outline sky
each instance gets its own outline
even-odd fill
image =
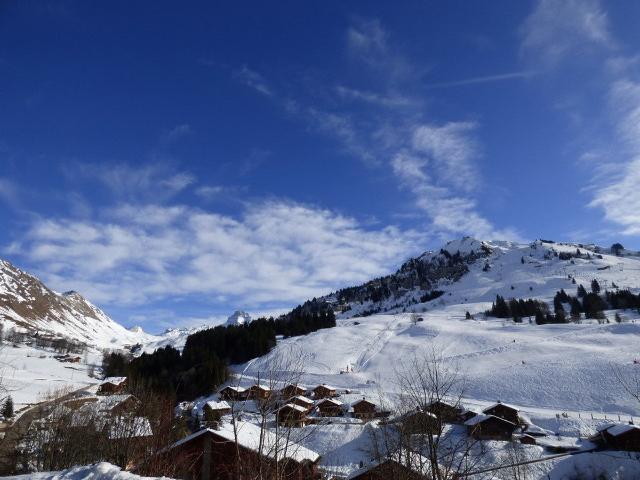
[[[189,2],[0,1],[0,256],[33,273],[57,291],[77,290],[125,326],[138,325],[153,333],[167,327],[220,321],[238,308],[260,314],[282,311],[308,299],[394,271],[407,258],[462,236],[527,242],[539,238],[640,248],[640,55],[640,3],[563,0],[470,2],[464,1]]]

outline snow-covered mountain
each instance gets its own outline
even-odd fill
[[[231,326],[242,325],[250,323],[252,319],[251,315],[246,312],[240,310],[236,310],[232,315],[227,318],[226,325]]]
[[[116,322],[77,292],[71,291],[60,294],[50,289],[37,278],[19,269],[7,261],[0,260],[0,319],[6,332],[13,327],[30,332],[69,338],[99,348],[121,348],[128,344],[144,343],[154,340],[154,336],[144,333],[141,328],[128,330]]]
[[[330,303],[341,319],[387,312],[418,311],[438,305],[449,305],[493,301],[498,293],[505,297],[550,299],[560,289],[575,290],[577,283],[588,287],[592,279],[597,279],[604,289],[615,286],[635,290],[640,288],[640,257],[637,251],[621,250],[617,256],[610,249],[588,244],[562,243],[540,240],[527,244],[499,241],[482,241],[467,237],[444,244],[440,250],[427,252],[404,263],[395,273],[372,280],[362,285],[342,289],[321,299]]]

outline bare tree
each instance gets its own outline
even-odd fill
[[[449,414],[461,411],[461,400],[464,389],[464,380],[456,365],[448,363],[438,351],[434,349],[401,364],[395,372],[399,395],[397,408],[398,414],[395,419],[383,425],[379,431],[374,431],[372,444],[375,457],[379,460],[391,459],[407,468],[406,472],[416,472],[435,480],[447,480],[461,477],[476,468],[484,454],[481,444],[468,436],[459,427],[448,425],[456,420]],[[442,405],[448,405],[448,411],[438,408]]]

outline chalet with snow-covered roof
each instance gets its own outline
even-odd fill
[[[287,400],[286,403],[294,404],[304,408],[308,411],[312,410],[314,405],[314,401],[302,395],[298,395]]]
[[[483,410],[483,413],[487,415],[492,415],[501,418],[517,425],[521,423],[519,416],[519,408],[500,402],[499,402]]]
[[[219,391],[219,396],[221,400],[235,401],[246,400],[248,396],[248,393],[246,389],[238,386],[228,386]]]
[[[343,412],[343,407],[342,403],[334,399],[330,398],[325,398],[316,404],[316,408],[319,415],[323,417],[333,417],[342,416]]]
[[[220,420],[223,415],[230,414],[232,410],[230,404],[224,400],[219,401],[209,401],[204,404],[202,412],[203,414],[203,419],[208,422],[216,422]]]
[[[590,439],[592,441],[602,447],[613,450],[633,451],[640,452],[640,426],[632,424],[617,424],[610,425],[600,429],[597,434]]]
[[[377,414],[377,407],[374,403],[367,400],[363,397],[363,398],[352,403],[353,415],[356,418],[363,420],[370,420],[375,418]]]
[[[126,388],[127,384],[127,377],[106,377],[101,383],[98,388],[97,393],[99,395],[111,395],[123,393]]]
[[[478,440],[510,440],[514,432],[518,427],[518,425],[497,416],[481,414],[476,416],[465,422],[467,429],[469,435]]]
[[[309,421],[307,417],[308,409],[299,405],[288,403],[277,410],[277,421],[281,426],[297,428],[305,426]]]
[[[289,384],[280,390],[281,397],[286,399],[298,396],[306,396],[306,389],[296,384]]]
[[[438,400],[430,403],[425,409],[426,411],[431,413],[438,417],[442,422],[447,423],[456,423],[461,420],[460,415],[463,410],[459,405],[455,405],[442,400]]]
[[[424,411],[418,409],[413,411],[408,412],[398,417],[393,421],[400,426],[400,430],[404,435],[425,434],[429,434],[436,435],[440,433],[442,425],[441,422],[433,413]]]
[[[266,400],[270,398],[272,394],[272,390],[268,386],[259,384],[256,384],[250,387],[249,394],[249,398],[256,400]]]
[[[314,397],[317,399],[325,398],[329,398],[337,396],[337,392],[335,388],[324,384],[314,387],[313,391]]]
[[[320,478],[317,467],[320,456],[315,452],[288,440],[286,436],[276,434],[248,422],[237,421],[235,425],[230,423],[223,424],[217,429],[204,429],[190,435],[175,443],[163,454],[167,456],[167,465],[171,465],[171,471],[166,473],[173,477],[188,479],[248,480],[255,478],[256,472],[261,471],[263,478],[276,478],[276,470],[281,478],[293,480],[316,480]]]
[[[346,480],[390,480],[394,479],[411,480],[427,480],[428,477],[422,471],[426,472],[428,469],[428,460],[416,454],[413,454],[404,458],[408,461],[400,461],[396,458],[386,458],[374,461],[352,472],[348,475]]]

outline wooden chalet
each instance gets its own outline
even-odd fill
[[[426,411],[432,413],[437,417],[444,423],[456,423],[461,422],[461,414],[463,411],[463,409],[456,405],[451,404],[441,400],[430,403],[425,409]]]
[[[230,414],[232,410],[231,407],[227,401],[222,400],[217,402],[215,401],[210,401],[206,403],[203,407],[203,420],[210,422],[215,422],[220,420],[223,415]]]
[[[367,400],[363,397],[362,399],[358,400],[352,404],[353,412],[353,417],[363,420],[369,420],[374,419],[377,415],[377,407],[374,403]]]
[[[463,424],[467,427],[469,435],[478,440],[511,440],[514,431],[518,428],[518,425],[499,417],[491,415],[477,415]]]
[[[323,417],[333,417],[342,416],[343,412],[343,407],[342,403],[338,401],[331,398],[325,398],[319,402],[316,406],[319,415]]]
[[[286,399],[298,396],[306,396],[306,389],[296,384],[289,384],[280,390],[280,394],[282,398]]]
[[[111,395],[123,393],[126,388],[127,384],[127,377],[106,377],[99,386],[97,392],[98,395]]]
[[[278,437],[269,430],[262,431],[259,427],[251,423],[238,421],[234,424],[222,424],[219,429],[203,429],[175,443],[163,454],[168,457],[166,462],[168,470],[165,475],[186,480],[253,480],[259,470],[264,478],[275,478],[276,470],[281,478],[288,480],[316,480],[320,478],[317,466],[320,456],[315,452],[289,441],[283,436]]]
[[[414,463],[413,461],[406,462],[408,465],[393,458],[389,458],[378,461],[376,461],[353,472],[347,476],[347,480],[393,480],[397,479],[408,480],[428,480],[428,476],[419,472],[426,469],[427,460],[423,459]],[[414,453],[413,458],[418,457]]]
[[[281,426],[297,428],[305,426],[309,421],[307,414],[309,410],[305,407],[290,403],[289,403],[277,410],[277,421]]]
[[[314,401],[302,395],[298,395],[287,400],[286,403],[294,404],[304,408],[308,411],[312,410],[314,405]]]
[[[272,394],[272,390],[267,386],[259,384],[256,384],[249,388],[249,398],[256,400],[266,400],[270,398]]]
[[[235,386],[228,386],[223,388],[223,389],[219,391],[219,396],[221,400],[235,401],[246,400],[248,396],[248,393],[246,389],[241,387]]]
[[[316,399],[327,398],[331,398],[337,396],[336,388],[323,384],[314,388],[313,391],[314,396]]]
[[[519,409],[510,405],[499,402],[483,410],[484,414],[498,417],[508,421],[517,425],[521,423],[519,416]]]
[[[441,433],[442,425],[441,421],[433,413],[420,410],[414,410],[416,411],[409,412],[397,418],[395,422],[399,424],[403,434],[407,435],[422,434],[428,434],[437,435]]]
[[[616,450],[640,452],[640,427],[632,424],[617,424],[608,426],[599,430],[597,434],[590,439],[592,441],[602,447],[607,449]]]

